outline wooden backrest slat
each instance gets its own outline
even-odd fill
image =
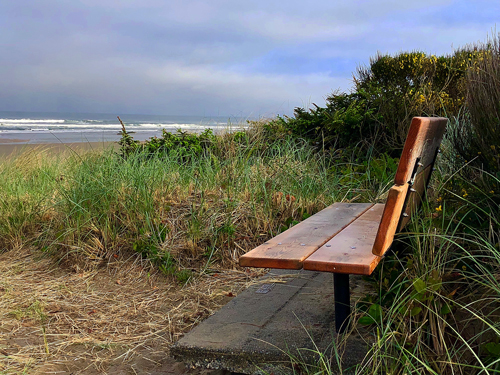
[[[405,226],[425,195],[425,190],[431,174],[434,163],[448,120],[444,118],[431,118],[415,117],[412,121],[399,163],[395,178],[394,185],[390,190],[372,251],[373,255],[383,256],[392,244],[395,234]]]
[[[422,172],[418,173],[410,190],[407,195],[405,203],[403,209],[403,215],[400,219],[398,228],[397,232],[401,231],[407,224],[420,205],[425,196],[426,192],[427,184],[430,178],[432,171],[432,165],[428,165]]]
[[[418,166],[418,171],[421,171],[433,163],[445,130],[447,122],[447,118],[430,118],[414,117],[411,123],[407,138],[402,153],[395,178],[395,185],[402,185],[408,183],[411,179],[417,160],[421,165]]]
[[[409,185],[408,184],[400,186],[394,185],[389,191],[388,197],[386,203],[375,241],[372,251],[373,255],[381,256],[388,250],[392,243],[398,228],[400,218],[405,201],[407,192]]]

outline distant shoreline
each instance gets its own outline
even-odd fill
[[[105,143],[117,143],[121,138],[121,132],[114,130],[112,131],[76,132],[75,131],[41,132],[0,132],[0,147],[13,144],[24,145],[37,145],[60,144],[83,144],[88,143],[92,144]],[[145,141],[155,137],[161,137],[163,129],[152,131],[127,131],[136,141]],[[190,133],[199,133],[207,129],[211,129],[216,134],[221,134],[230,131],[240,130],[240,127],[231,128],[217,128],[189,129],[181,130]],[[168,132],[174,133],[179,129],[164,129]]]
[[[55,113],[5,112],[0,111],[0,145],[13,143],[22,144],[61,144],[108,142],[116,142],[120,140],[122,127],[116,116],[108,114]],[[146,115],[125,115],[121,117],[127,130],[135,140],[142,141],[155,137],[161,137],[164,130],[168,132],[175,132],[179,129],[189,132],[198,133],[210,128],[216,133],[239,130],[247,127],[247,119],[237,118],[231,119],[224,117]]]

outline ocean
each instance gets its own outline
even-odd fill
[[[97,142],[107,142],[118,141],[120,137],[121,125],[116,115],[108,114],[78,113],[47,113],[25,112],[0,112],[0,144],[37,144],[60,143]],[[190,116],[144,115],[132,115],[124,114],[119,116],[124,123],[127,131],[137,140],[142,141],[155,136],[161,136],[163,128],[170,133],[179,130],[191,132],[200,132],[208,128],[212,129],[215,133],[227,130],[234,130],[246,127],[246,119],[242,118]]]

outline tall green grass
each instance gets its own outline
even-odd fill
[[[489,374],[500,373],[500,273],[499,227],[500,212],[495,195],[481,190],[486,181],[463,179],[460,175],[444,176],[439,174],[430,193],[430,199],[420,216],[414,220],[406,232],[398,236],[395,246],[396,254],[386,259],[373,276],[378,293],[365,299],[358,307],[357,313],[359,323],[367,323],[368,327],[358,326],[362,333],[371,337],[369,353],[365,362],[357,368],[357,373],[430,374]],[[483,179],[496,180],[494,176],[483,173]]]
[[[239,255],[335,201],[374,201],[381,197],[373,191],[382,191],[392,177],[395,162],[391,159],[372,159],[368,162],[357,164],[350,162],[339,165],[336,160],[316,151],[307,143],[286,137],[272,143],[264,142],[257,128],[242,135],[219,136],[209,149],[197,154],[179,154],[174,151],[152,154],[147,150],[133,152],[123,157],[111,150],[101,153],[74,153],[55,155],[30,153],[3,163],[0,170],[0,236],[3,250],[19,246],[31,246],[67,259],[81,267],[104,262],[114,256],[134,251],[149,259],[167,274],[177,275],[185,268],[203,269],[214,266],[234,266]]]
[[[439,374],[500,374],[500,181],[498,157],[499,95],[500,60],[498,35],[493,35],[488,42],[477,46],[476,60],[465,70],[464,83],[466,101],[456,118],[450,122],[447,137],[443,145],[443,156],[429,192],[429,201],[422,214],[405,233],[398,237],[399,243],[394,246],[398,257],[387,258],[374,276],[378,293],[365,299],[358,309],[359,322],[371,324],[362,330],[372,336],[370,351],[366,361],[357,369],[358,373]]]
[[[309,374],[355,373],[364,374],[500,374],[500,210],[496,194],[483,190],[484,186],[500,182],[496,176],[474,169],[465,174],[476,173],[477,179],[464,179],[460,173],[446,174],[452,170],[444,157],[428,192],[428,199],[419,215],[415,216],[405,232],[398,235],[391,255],[386,257],[369,279],[373,282],[374,290],[357,303],[352,316],[354,324],[352,330],[336,338],[331,356],[317,350],[318,362],[316,368],[291,357],[291,363],[299,363],[299,368]],[[342,347],[352,334],[359,334],[366,339],[367,353],[364,361],[353,369],[342,368]]]
[[[382,155],[361,159],[357,154],[343,155],[341,150],[319,150],[302,141],[284,136],[267,143],[257,125],[245,134],[218,136],[211,147],[198,154],[167,152],[152,154],[147,150],[133,152],[124,157],[111,150],[100,153],[70,153],[51,154],[46,151],[31,152],[5,161],[0,167],[0,243],[2,252],[24,247],[43,251],[59,258],[74,267],[93,267],[123,255],[138,253],[163,272],[185,282],[195,273],[218,267],[234,267],[239,255],[334,202],[349,201],[383,201],[385,192],[392,182],[398,160]],[[368,374],[377,373],[492,374],[498,372],[500,363],[499,318],[500,211],[498,204],[500,182],[496,174],[466,165],[460,171],[445,157],[438,166],[425,210],[412,223],[408,231],[397,238],[396,255],[386,257],[373,279],[377,293],[366,298],[356,309],[356,328],[369,338],[369,356],[355,371]],[[332,373],[341,361],[339,350],[331,365],[325,353],[321,353],[322,364],[318,373]]]

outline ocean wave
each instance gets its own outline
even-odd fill
[[[178,123],[143,123],[139,124],[134,124],[126,125],[127,129],[129,127],[140,127],[161,128],[208,128],[211,126],[219,126],[221,125],[213,124],[198,124]]]
[[[65,120],[61,119],[51,119],[37,120],[26,118],[28,119],[0,119],[0,123],[9,124],[28,124],[35,123],[33,124],[40,123],[65,123]]]
[[[70,120],[61,120],[55,123],[48,120],[40,120],[40,122],[33,122],[15,123],[12,121],[4,124],[0,118],[0,131],[4,133],[45,132],[53,132],[57,133],[66,132],[88,132],[90,133],[111,131],[118,132],[122,129],[120,124],[103,122],[85,123],[81,120],[74,122]],[[202,123],[198,124],[188,123],[154,123],[145,122],[143,123],[132,123],[126,124],[127,131],[139,132],[158,131],[164,129],[167,131],[175,131],[179,129],[186,131],[193,131],[197,132],[208,128],[217,129],[223,129],[227,127],[227,123]]]

